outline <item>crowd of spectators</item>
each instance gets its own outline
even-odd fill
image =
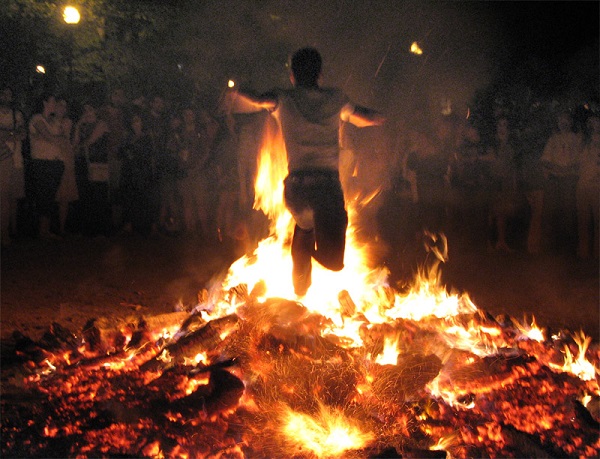
[[[56,93],[43,93],[27,114],[16,106],[12,89],[4,87],[0,104],[0,120],[2,132],[2,245],[7,247],[16,236],[31,236],[49,240],[79,235],[89,237],[110,237],[121,234],[187,236],[233,244],[248,235],[245,224],[252,216],[253,196],[245,196],[253,190],[245,184],[243,200],[240,194],[241,184],[253,180],[255,163],[238,161],[240,146],[244,147],[246,157],[256,157],[261,126],[251,115],[235,116],[218,109],[211,110],[199,103],[175,104],[160,93],[129,100],[123,88],[114,88],[105,100],[68,101]]]
[[[397,143],[388,196],[380,212],[387,219],[396,204],[396,226],[391,230],[405,235],[399,243],[419,244],[421,235],[441,233],[469,243],[484,243],[488,250],[509,253],[520,251],[533,255],[547,253],[572,255],[582,259],[598,257],[598,233],[600,182],[600,115],[589,107],[579,111],[558,109],[548,113],[547,120],[532,117],[524,122],[499,109],[488,120],[489,129],[482,129],[487,125],[449,115],[429,115],[418,110],[397,126]],[[549,129],[538,129],[546,123]]]
[[[51,93],[44,94],[27,111],[16,107],[13,91],[5,86],[0,93],[0,164],[2,192],[2,246],[8,246],[15,237],[31,236],[51,240],[73,235],[110,237],[119,234],[190,236],[207,241],[232,242],[248,236],[248,222],[253,219],[253,188],[264,115],[236,115],[199,103],[176,104],[158,92],[130,100],[123,88],[115,88],[102,100],[89,99],[76,101]],[[387,198],[381,213],[393,216],[389,209],[399,205],[402,209],[394,227],[396,232],[462,234],[475,232],[482,236],[490,249],[509,253],[519,249],[531,254],[565,251],[581,258],[598,258],[598,223],[600,172],[600,116],[590,109],[575,120],[571,111],[553,112],[553,130],[542,137],[527,124],[516,124],[508,114],[497,112],[492,118],[489,136],[471,121],[450,116],[431,116],[416,110],[410,118],[395,125]],[[352,167],[341,167],[345,190],[359,163],[353,153]],[[346,148],[342,145],[341,162],[347,163]]]

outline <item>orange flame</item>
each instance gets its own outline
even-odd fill
[[[598,374],[600,374],[600,369],[596,368],[590,361],[586,359],[586,354],[588,347],[592,340],[592,338],[581,332],[573,336],[574,340],[578,347],[578,354],[576,358],[574,358],[569,347],[565,345],[564,349],[565,355],[565,360],[563,365],[561,366],[549,363],[550,367],[557,369],[564,372],[568,372],[576,376],[585,381],[591,381],[595,379]]]
[[[340,457],[345,451],[363,449],[374,437],[373,433],[363,431],[357,422],[344,416],[340,411],[332,411],[321,405],[320,412],[314,417],[288,409],[282,414],[283,426],[282,428],[290,445],[309,450],[319,458]]]
[[[371,266],[370,246],[358,240],[356,230],[357,215],[360,207],[368,204],[376,192],[362,198],[358,197],[348,201],[349,223],[347,233],[347,243],[343,270],[338,272],[329,271],[313,260],[313,283],[302,302],[307,308],[331,320],[333,326],[328,332],[347,339],[357,347],[362,344],[358,331],[365,318],[371,323],[383,323],[399,318],[418,320],[429,315],[444,317],[473,312],[477,310],[468,298],[448,294],[440,285],[439,276],[435,267],[419,278],[414,290],[407,295],[394,294],[390,303],[389,272],[384,268]],[[250,292],[260,283],[265,286],[261,299],[276,297],[283,298],[295,298],[291,278],[291,259],[289,247],[293,226],[291,215],[286,210],[283,199],[283,180],[287,174],[287,157],[280,129],[275,119],[270,117],[265,127],[263,141],[258,160],[258,171],[255,187],[255,209],[261,209],[271,222],[270,236],[261,241],[252,256],[244,256],[232,264],[223,285],[225,290],[245,284]],[[434,243],[429,250],[439,261],[447,258],[447,247],[444,235],[432,236]],[[346,291],[356,306],[350,317],[341,312],[339,293]],[[222,300],[212,313],[223,314],[234,313],[239,305]]]

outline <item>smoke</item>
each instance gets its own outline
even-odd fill
[[[259,92],[289,85],[287,63],[288,56],[298,47],[310,45],[320,50],[324,59],[323,85],[341,87],[354,102],[382,111],[391,119],[386,129],[362,130],[356,137],[359,150],[369,150],[369,161],[361,169],[362,181],[370,187],[380,185],[382,169],[396,141],[393,137],[397,120],[410,115],[416,108],[436,115],[448,102],[460,117],[466,113],[467,105],[477,90],[489,83],[492,51],[500,38],[492,15],[484,3],[476,2],[367,1],[357,2],[347,0],[294,2],[270,0],[258,2],[234,0],[210,0],[206,2],[191,2],[180,32],[180,41],[194,58],[190,65],[195,80],[204,85],[204,91],[215,96],[231,77],[243,89]],[[410,53],[410,45],[416,40],[425,52],[419,56]]]
[[[458,118],[465,118],[477,92],[489,86],[499,73],[511,76],[530,76],[534,84],[553,78],[553,72],[538,71],[540,78],[532,77],[526,62],[535,62],[533,43],[543,45],[545,57],[552,55],[551,44],[544,41],[551,36],[555,43],[569,33],[567,25],[547,35],[542,28],[546,17],[554,15],[554,25],[562,18],[573,23],[574,12],[583,8],[580,2],[573,8],[562,2],[526,2],[526,14],[522,2],[425,2],[417,0],[397,1],[307,0],[303,1],[265,0],[258,2],[247,0],[209,0],[202,2],[188,1],[185,17],[177,33],[183,50],[193,58],[189,64],[190,72],[202,92],[215,99],[226,86],[228,79],[234,79],[240,88],[260,92],[289,85],[287,63],[288,56],[298,47],[310,45],[319,49],[324,59],[323,85],[341,87],[354,102],[382,111],[390,118],[386,127],[362,130],[354,136],[358,154],[367,152],[360,167],[361,181],[370,189],[381,185],[390,172],[390,164],[398,154],[399,134],[397,127],[420,112],[425,120],[450,110]],[[410,47],[416,41],[423,51],[422,55],[411,54]],[[591,70],[592,80],[597,82],[597,72]],[[589,81],[577,74],[577,82]],[[522,50],[527,39],[532,45]]]
[[[350,0],[286,2],[272,0],[257,2],[233,0],[211,0],[206,2],[190,4],[180,30],[180,42],[195,57],[190,64],[195,78],[210,84],[222,85],[230,78],[238,79],[241,86],[260,92],[288,84],[286,62],[289,54],[299,47],[308,45],[318,47],[324,58],[324,85],[340,86],[358,103],[380,109],[388,113],[401,114],[422,101],[435,108],[444,97],[454,100],[457,106],[464,106],[476,90],[487,82],[490,64],[487,60],[495,40],[494,21],[479,2],[451,3],[408,1],[389,2],[379,1],[354,2]],[[416,40],[424,48],[424,54],[418,57],[410,53],[410,46]]]

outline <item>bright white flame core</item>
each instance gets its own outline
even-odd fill
[[[374,434],[362,432],[356,422],[347,418],[340,412],[328,410],[322,406],[320,413],[315,417],[289,410],[283,415],[284,430],[287,435],[289,442],[312,452],[318,457],[340,457],[345,451],[360,449],[373,440]]]
[[[400,318],[419,320],[427,316],[448,317],[463,313],[474,313],[477,308],[466,298],[448,294],[439,284],[439,279],[432,277],[420,279],[415,290],[406,295],[390,294],[387,269],[370,266],[370,247],[358,240],[355,232],[357,217],[356,200],[348,200],[349,223],[346,238],[346,249],[343,270],[336,272],[328,270],[313,260],[312,284],[301,302],[310,310],[330,319],[336,327],[330,331],[340,337],[351,339],[357,347],[363,344],[357,332],[365,317],[372,324],[384,323]],[[265,286],[264,298],[274,297],[296,299],[292,283],[292,261],[289,247],[294,223],[283,201],[283,181],[287,173],[287,157],[279,126],[272,117],[266,123],[263,142],[258,161],[258,170],[255,188],[255,208],[262,210],[271,222],[270,237],[261,241],[252,256],[244,256],[232,264],[224,284],[225,290],[245,283],[250,291],[262,280]],[[354,315],[362,315],[362,322],[352,321],[350,317],[342,317],[339,296],[342,291],[347,291],[355,306]],[[236,305],[224,302],[217,306],[217,312],[229,314],[235,312]]]

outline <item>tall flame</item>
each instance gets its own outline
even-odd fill
[[[302,302],[307,308],[328,318],[334,324],[331,332],[340,337],[348,338],[358,346],[362,343],[357,331],[365,318],[371,323],[381,323],[400,318],[416,320],[431,315],[442,317],[475,312],[476,308],[469,299],[447,294],[441,287],[436,265],[447,258],[446,238],[442,235],[429,235],[433,242],[428,249],[438,261],[429,271],[420,275],[415,288],[408,295],[390,294],[387,268],[371,266],[370,246],[357,238],[357,220],[359,209],[371,200],[376,192],[364,197],[355,196],[347,200],[349,223],[346,236],[346,247],[343,270],[335,272],[326,269],[313,260],[313,282]],[[254,208],[262,211],[271,221],[270,236],[261,241],[253,254],[242,257],[232,264],[224,284],[225,290],[244,283],[250,292],[259,283],[264,284],[263,297],[295,298],[291,277],[292,262],[289,247],[294,224],[290,214],[285,207],[283,196],[283,181],[287,173],[287,157],[280,127],[275,117],[269,117],[266,123],[258,160]],[[340,292],[346,292],[353,304],[352,311],[340,311]],[[222,313],[233,313],[236,306],[226,302],[219,306]],[[361,323],[351,320],[353,316],[363,318]]]

